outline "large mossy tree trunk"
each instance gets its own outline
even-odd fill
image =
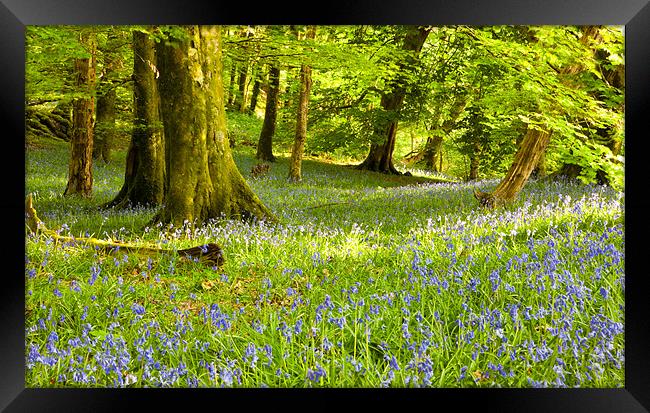
[[[382,94],[381,103],[383,114],[379,116],[373,131],[373,141],[366,159],[356,169],[360,169],[393,174],[401,174],[393,165],[393,157],[400,110],[407,92],[404,76],[409,69],[414,67],[418,55],[430,31],[428,27],[411,26],[407,31],[402,44],[403,50],[412,53],[411,57],[400,63],[398,78],[393,81],[389,91]]]
[[[127,153],[124,184],[115,199],[106,206],[113,207],[136,206],[156,206],[162,204],[164,198],[165,182],[165,145],[160,110],[160,102],[156,80],[157,74],[155,50],[153,40],[145,33],[135,30],[133,34],[134,67],[133,65],[134,120],[131,141]]]
[[[89,57],[74,59],[75,84],[78,91],[84,96],[76,98],[73,102],[73,107],[70,160],[69,165],[68,180],[64,195],[79,195],[89,198],[92,194],[93,177],[92,170],[93,132],[93,120],[95,108],[96,58],[96,40],[94,34],[87,30],[82,30],[80,36],[80,42],[89,53]]]
[[[167,185],[164,206],[155,219],[165,223],[182,224],[185,220],[198,223],[212,218],[229,217],[233,218],[275,220],[273,215],[252,191],[238,170],[232,156],[226,133],[226,125],[222,79],[220,26],[183,26],[183,38],[173,38],[157,44],[158,68],[160,72],[159,84],[167,159]]]
[[[308,107],[312,81],[311,76],[311,67],[302,63],[300,73],[300,79],[296,125],[296,130],[289,167],[288,180],[295,182],[302,180],[301,171],[302,161],[306,139],[307,129]],[[315,26],[308,26],[306,36],[309,39],[314,39],[316,30]]]
[[[263,124],[257,148],[256,158],[263,161],[274,162],[275,158],[272,151],[272,145],[273,137],[275,132],[280,88],[280,67],[276,64],[272,64],[269,69],[269,84],[266,102],[265,113]]]
[[[401,174],[393,165],[393,154],[395,145],[398,122],[398,111],[401,107],[405,94],[405,90],[399,89],[392,93],[383,95],[381,99],[381,105],[385,113],[375,126],[373,134],[378,138],[383,138],[383,142],[379,143],[372,143],[370,149],[369,153],[364,161],[356,167],[361,169],[393,174]]]

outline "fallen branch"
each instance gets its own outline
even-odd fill
[[[345,201],[343,202],[335,202],[323,204],[318,205],[305,208],[302,210],[308,210],[313,209],[330,206],[337,205],[353,204],[353,201]]]
[[[78,238],[60,235],[55,231],[47,229],[45,225],[38,217],[34,207],[31,194],[29,194],[26,199],[25,208],[27,223],[27,227],[30,233],[35,235],[40,234],[44,234],[51,237],[55,240],[75,244],[90,245],[95,246],[108,253],[120,250],[134,253],[150,255],[163,254],[178,254],[182,257],[203,263],[212,267],[219,267],[224,263],[223,251],[216,243],[210,243],[186,249],[176,250],[165,249],[154,247],[138,246],[116,241],[108,241],[89,237],[87,238]]]

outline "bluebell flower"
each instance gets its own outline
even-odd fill
[[[599,290],[599,292],[604,299],[607,299],[609,295],[609,291],[606,288],[602,287]]]
[[[131,308],[133,312],[137,315],[143,315],[145,312],[145,307],[137,303],[134,303]]]
[[[254,368],[258,359],[257,350],[254,344],[253,343],[249,343],[245,350],[244,359],[245,361],[249,361],[252,368],[253,367]]]
[[[319,381],[321,378],[326,376],[326,372],[321,366],[317,364],[316,368],[312,370],[313,369],[308,369],[307,376],[308,379],[313,382]]]

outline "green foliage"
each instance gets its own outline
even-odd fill
[[[449,26],[433,27],[416,61],[401,43],[409,26],[318,26],[315,40],[305,39],[306,26],[263,26],[225,26],[223,38],[224,89],[238,95],[237,81],[242,67],[247,75],[245,93],[250,94],[255,81],[262,82],[257,115],[261,117],[268,80],[267,65],[278,64],[281,69],[280,103],[275,140],[280,147],[288,147],[294,138],[298,69],[302,63],[313,67],[313,85],[309,111],[307,151],[360,159],[367,153],[368,145],[382,136],[375,129],[387,115],[381,108],[381,97],[397,79],[407,92],[401,112],[390,115],[399,117],[397,157],[411,153],[411,132],[417,136],[418,150],[422,149],[427,136],[442,136],[446,168],[459,176],[466,175],[467,155],[474,142],[480,141],[482,149],[481,173],[485,176],[501,176],[508,167],[526,128],[540,128],[553,132],[548,152],[549,165],[557,170],[567,163],[578,161],[584,182],[593,182],[594,177],[604,173],[610,182],[622,182],[623,172],[620,156],[624,156],[624,38],[620,27],[597,27],[589,38],[583,38],[588,28],[571,26]],[[98,88],[117,88],[118,124],[127,140],[131,116],[132,95],[129,80],[133,57],[129,43],[131,30],[146,31],[159,41],[184,38],[186,32],[177,26],[144,27],[92,26],[32,26],[27,29],[26,91],[28,104],[49,103],[49,109],[78,95],[69,76],[73,59],[89,54],[77,40],[84,30],[95,33],[98,45]],[[256,142],[257,131],[237,130],[249,142]],[[480,112],[481,120],[472,119],[472,110]],[[107,62],[120,62],[108,71]]]

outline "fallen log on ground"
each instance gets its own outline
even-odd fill
[[[119,251],[124,251],[139,254],[151,255],[164,254],[172,255],[177,254],[182,257],[194,260],[216,268],[220,267],[224,261],[223,252],[220,246],[214,243],[210,243],[186,249],[176,250],[134,245],[118,241],[110,241],[89,237],[78,237],[63,236],[52,230],[49,230],[45,225],[38,217],[34,207],[31,194],[26,198],[25,209],[28,229],[31,234],[42,234],[52,237],[55,241],[59,241],[74,244],[89,245],[94,246],[108,253]]]

